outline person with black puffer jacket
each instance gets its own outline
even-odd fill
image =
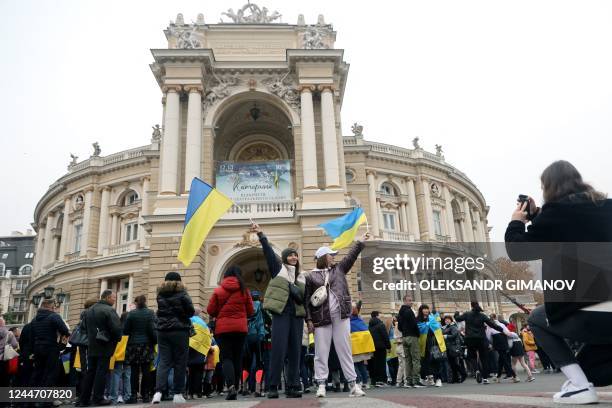
[[[488,343],[486,337],[485,324],[499,332],[503,332],[503,328],[494,323],[487,315],[483,313],[483,309],[479,306],[478,302],[471,302],[471,311],[461,314],[457,310],[454,317],[457,322],[465,321],[465,342],[467,349],[468,358],[474,363],[473,367],[478,367],[478,361],[477,357],[480,357],[481,369],[476,368],[476,379],[478,383],[489,384],[489,379]]]
[[[181,281],[181,277],[178,272],[172,271],[166,274],[164,281],[158,289],[157,297],[158,311],[157,309],[158,352],[160,361],[157,370],[155,393],[152,401],[155,405],[161,401],[162,393],[167,388],[169,369],[174,368],[173,387],[173,403],[186,403],[182,394],[185,390],[186,372],[191,324],[190,318],[194,315],[195,311],[192,301]]]
[[[374,342],[375,350],[373,355],[370,361],[372,365],[372,372],[371,377],[372,385],[377,387],[384,386],[386,383],[387,378],[386,371],[386,358],[387,352],[391,347],[389,336],[383,321],[379,319],[379,311],[373,311],[368,326],[371,335]]]
[[[34,373],[33,386],[40,387],[46,387],[55,386],[59,374],[60,364],[59,360],[60,356],[60,348],[58,344],[58,333],[62,336],[69,336],[69,332],[68,328],[58,313],[54,312],[55,306],[55,299],[44,299],[34,319],[31,324],[31,338],[33,342],[34,366]]]

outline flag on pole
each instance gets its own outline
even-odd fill
[[[185,266],[189,266],[195,257],[206,237],[214,225],[223,214],[228,211],[234,203],[230,199],[208,184],[198,178],[194,178],[191,185],[184,225],[184,229],[179,250],[178,258]]]
[[[362,208],[358,207],[343,216],[319,225],[320,227],[324,228],[327,234],[334,238],[334,241],[331,247],[332,250],[337,250],[349,246],[354,240],[360,225],[367,221],[366,216]]]

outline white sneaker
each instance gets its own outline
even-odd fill
[[[325,384],[319,384],[317,389],[316,396],[318,398],[324,398],[326,395],[326,388]]]
[[[124,402],[123,398],[122,396],[118,396],[117,400],[117,404],[123,404]]]
[[[152,402],[152,404],[159,404],[161,402],[162,394],[161,392],[156,392],[153,397]]]
[[[173,403],[179,404],[183,404],[187,402],[186,401],[183,396],[182,394],[174,394],[173,399]]]
[[[434,385],[437,387],[441,387],[442,385],[441,379],[438,379],[436,380]]]
[[[560,392],[553,395],[553,402],[563,404],[590,404],[598,402],[598,397],[592,383],[589,383],[587,387],[574,385],[569,379],[563,385]]]
[[[360,384],[355,383],[353,386],[352,388],[351,386],[349,397],[361,397],[365,396],[365,392],[363,391],[359,385]]]

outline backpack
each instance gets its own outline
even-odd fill
[[[256,304],[255,310],[252,316],[248,318],[247,337],[248,341],[251,342],[262,341],[265,335],[264,328],[264,324],[261,301]]]

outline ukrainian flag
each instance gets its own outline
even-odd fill
[[[199,178],[194,178],[191,185],[190,192],[186,214],[183,234],[179,250],[178,258],[185,266],[189,266],[195,257],[206,237],[214,225],[218,220],[234,203],[227,197]]]
[[[209,328],[206,323],[201,317],[197,316],[192,316],[191,321],[193,326],[196,334],[189,338],[189,346],[198,352],[206,356],[211,346],[212,341],[212,337]]]
[[[319,225],[321,227],[325,229],[326,233],[335,239],[330,249],[337,250],[349,246],[354,240],[360,225],[367,221],[365,214],[362,208],[358,207],[349,213],[343,216]]]

